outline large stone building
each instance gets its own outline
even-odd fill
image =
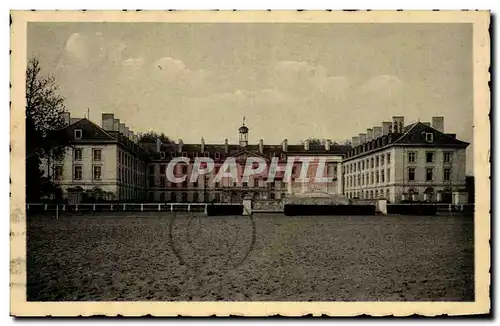
[[[177,144],[168,143],[142,144],[151,154],[147,169],[148,183],[148,200],[164,202],[240,202],[244,196],[250,196],[256,199],[280,199],[288,193],[296,192],[319,191],[326,193],[342,193],[342,183],[337,177],[337,171],[340,171],[342,158],[350,146],[332,144],[328,141],[323,145],[311,144],[307,141],[301,145],[289,145],[287,139],[278,145],[266,145],[262,139],[256,144],[248,144],[249,129],[244,124],[238,129],[239,135],[239,144],[229,144],[227,139],[221,144],[205,144],[203,137],[199,144],[185,144],[180,139]],[[171,183],[167,177],[167,167],[170,162],[179,157],[189,158],[190,163],[184,164],[178,163],[174,172],[176,176],[191,175],[197,157],[211,158],[214,162],[214,169],[208,174],[199,175],[194,181],[190,180],[180,183]],[[299,158],[308,157],[312,162],[310,163],[311,171],[314,171],[314,163],[320,157],[325,158],[325,176],[331,177],[331,181],[317,184],[311,189],[312,182],[301,182],[300,175],[302,163]],[[262,158],[266,163],[266,167],[262,173],[250,176],[249,181],[244,181],[243,174],[248,157],[255,157]],[[230,158],[235,160],[237,168],[237,179],[228,177],[216,182],[215,178],[223,164]],[[273,162],[280,169],[285,170],[288,160],[293,157],[294,161],[292,172],[292,182],[284,182],[285,171],[278,171],[275,175],[274,181],[270,182],[267,178]]]
[[[66,126],[60,132],[70,139],[71,143],[62,159],[58,160],[42,160],[42,168],[46,176],[61,187],[64,197],[68,198],[70,202],[80,202],[86,195],[96,200],[102,199],[107,200],[130,201],[144,198],[146,187],[145,168],[148,157],[145,152],[137,143],[137,137],[125,124],[114,118],[113,114],[103,114],[103,120],[102,127],[85,118],[81,119],[71,118],[68,111],[64,115]]]
[[[347,198],[367,199],[386,198],[391,202],[397,202],[409,200],[415,201],[450,202],[452,194],[465,188],[466,150],[468,143],[458,140],[454,134],[444,132],[444,117],[432,117],[432,123],[424,122],[418,122],[405,126],[404,117],[394,116],[391,122],[382,122],[381,126],[374,127],[352,138],[352,147],[347,153],[343,161],[344,193]]]
[[[240,202],[245,195],[257,199],[279,199],[288,194],[306,193],[339,194],[351,199],[370,199],[385,198],[394,203],[409,200],[417,201],[450,202],[452,193],[465,188],[465,151],[468,144],[457,139],[455,134],[445,133],[443,117],[432,117],[432,123],[418,122],[405,126],[403,117],[396,117],[352,138],[352,146],[340,145],[326,140],[322,145],[305,141],[302,145],[289,144],[285,139],[281,144],[267,145],[262,139],[253,144],[249,144],[249,128],[243,124],[238,130],[239,144],[229,144],[227,139],[219,144],[205,144],[203,137],[198,144],[184,144],[181,139],[177,143],[147,142],[139,143],[136,135],[110,113],[103,113],[101,127],[87,119],[73,119],[66,113],[67,126],[61,131],[72,137],[73,141],[61,161],[44,161],[46,175],[63,188],[63,192],[71,201],[80,202],[84,193],[91,193],[109,200],[125,201],[174,202]],[[182,182],[170,182],[167,177],[167,170],[171,160],[187,160],[176,164],[172,174],[176,176],[190,175],[195,167],[194,161],[200,157],[213,159],[215,165],[211,173],[198,175],[195,179],[187,178]],[[320,160],[325,160],[324,175],[331,179],[327,182],[303,181],[301,173],[304,157],[310,161],[307,176],[311,177]],[[265,170],[246,180],[242,178],[248,156],[265,160]],[[228,159],[233,159],[237,167],[237,179],[226,177],[215,181],[215,177]],[[284,180],[286,163],[293,158],[291,183]],[[272,182],[268,182],[269,171],[277,167],[278,171]]]

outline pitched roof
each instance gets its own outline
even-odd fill
[[[443,133],[421,122],[417,122],[404,128],[404,134],[395,141],[394,144],[404,145],[439,146],[462,146],[467,147],[469,143],[461,141],[455,138],[453,134],[449,134]],[[433,141],[431,142],[426,141],[426,134],[431,133],[433,134]]]
[[[67,126],[61,130],[65,135],[74,139],[73,134],[74,136],[74,131],[78,129],[82,130],[82,136],[81,140],[73,140],[77,142],[80,141],[82,142],[90,140],[109,141],[116,141],[116,138],[112,136],[107,132],[103,130],[100,126],[85,118],[83,118]]]

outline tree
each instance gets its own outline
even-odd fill
[[[322,140],[318,138],[309,138],[305,140],[309,141],[309,145],[312,146],[318,146],[324,144],[324,140]]]
[[[150,131],[146,133],[139,133],[138,138],[139,138],[139,142],[146,143],[156,142],[156,138],[157,140],[159,138],[162,143],[174,143],[174,141],[169,138],[163,133],[159,134],[159,133],[152,131]]]
[[[46,76],[42,75],[39,61],[35,56],[29,60],[26,72],[26,195],[28,201],[39,199],[43,189],[52,188],[46,184],[50,179],[44,180],[40,168],[41,158],[52,159],[59,159],[64,155],[65,149],[70,140],[61,133],[55,132],[65,126],[62,114],[65,110],[64,99],[59,94],[59,89],[54,76]]]

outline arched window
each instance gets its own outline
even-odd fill
[[[160,202],[165,202],[165,194],[166,193],[162,192],[160,194]]]
[[[171,195],[171,200],[172,202],[176,202],[177,200],[177,196],[175,192],[172,192]]]
[[[379,198],[378,190],[375,190],[375,197],[376,199]]]

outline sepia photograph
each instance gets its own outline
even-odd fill
[[[198,314],[267,315],[271,313],[349,315],[362,313],[399,314],[489,313],[490,260],[489,129],[489,11],[440,12],[148,12],[11,12],[12,16],[11,203],[11,313],[15,315],[147,314],[162,313],[153,303],[161,302],[164,314],[187,315]]]

